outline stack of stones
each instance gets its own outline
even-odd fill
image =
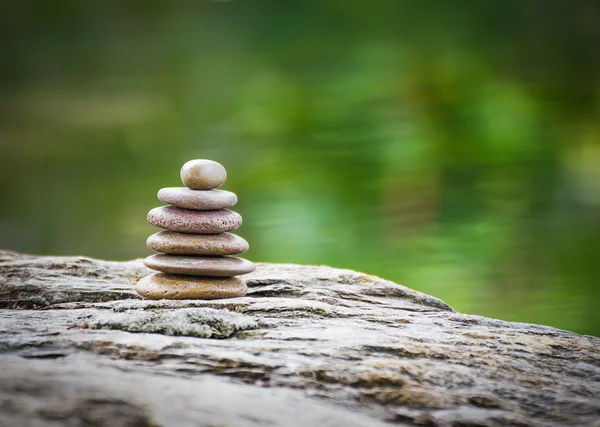
[[[158,193],[158,197],[161,201],[170,205],[152,209],[148,215],[148,221],[153,225],[167,230],[153,234],[146,240],[149,248],[161,253],[147,257],[144,262],[147,267],[159,271],[140,280],[136,287],[138,293],[152,299],[212,299],[238,297],[246,295],[247,287],[244,280],[236,276],[251,272],[256,268],[252,262],[231,255],[242,253],[248,250],[248,243],[242,238],[229,232],[241,227],[242,219],[239,214],[227,209],[237,203],[237,197],[234,193],[215,189],[224,184],[227,174],[223,166],[216,162],[208,160],[191,160],[181,168],[181,178],[185,187],[162,188]]]

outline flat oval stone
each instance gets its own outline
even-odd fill
[[[186,276],[162,273],[154,273],[143,278],[136,284],[136,291],[143,296],[152,299],[219,299],[226,298],[241,297],[245,295],[247,291],[247,286],[244,280],[236,277],[218,278],[214,278]]]
[[[189,256],[156,254],[145,258],[144,264],[149,268],[167,273],[188,275],[228,277],[238,275],[249,273],[255,270],[255,264],[245,259],[229,256]]]
[[[242,218],[238,213],[225,209],[210,211],[197,211],[178,208],[170,206],[165,206],[152,209],[148,214],[147,219],[152,225],[172,231],[186,233],[209,234],[214,234],[234,230],[240,227],[242,223]]]
[[[231,233],[209,234],[189,234],[166,231],[161,231],[150,236],[146,242],[149,249],[168,254],[185,255],[230,255],[242,253],[248,250],[249,246],[247,241],[241,237]]]
[[[180,174],[183,184],[187,187],[194,190],[208,190],[217,188],[224,184],[227,178],[227,174],[225,168],[219,163],[214,161],[203,159],[197,159],[188,161],[184,164],[180,172]]]
[[[158,190],[158,199],[165,203],[181,208],[195,210],[214,210],[226,208],[233,206],[237,203],[237,196],[232,192],[221,190],[194,190],[184,187],[169,187]]]

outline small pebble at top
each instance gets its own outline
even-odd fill
[[[183,183],[186,187],[195,190],[209,190],[217,188],[223,185],[228,177],[225,168],[219,163],[214,161],[203,159],[197,159],[186,162],[181,169],[180,175]]]

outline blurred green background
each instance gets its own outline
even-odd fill
[[[244,224],[239,232],[252,246],[246,257],[254,261],[324,264],[371,273],[439,297],[460,311],[517,321],[540,323],[600,336],[600,3],[594,0],[425,1],[377,0],[368,2],[333,0],[279,1],[64,1],[6,1],[1,7],[0,105],[1,247],[40,254],[77,254],[120,260],[146,256],[145,238],[156,230],[145,221],[146,211],[160,204],[155,195],[160,187],[180,185],[178,170],[186,160],[204,157],[222,162],[230,172],[225,188],[237,193]]]

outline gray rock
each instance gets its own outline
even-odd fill
[[[170,187],[162,188],[158,193],[158,199],[168,204],[181,208],[195,210],[213,210],[226,208],[234,206],[237,202],[237,196],[232,192],[221,190],[193,190],[183,187]]]
[[[228,381],[225,377],[200,375],[188,379],[184,373],[152,374],[152,363],[133,371],[117,361],[111,369],[103,365],[104,356],[71,360],[67,357],[46,360],[36,357],[28,359],[15,356],[1,355],[0,410],[2,414],[1,426],[64,426],[139,427],[173,426],[180,427],[213,426],[295,426],[299,425],[316,426],[383,427],[384,423],[359,412],[338,407],[334,404],[303,396],[293,390],[282,390]]]
[[[144,263],[149,268],[167,273],[200,276],[207,276],[228,277],[245,274],[254,271],[256,267],[254,263],[242,258],[230,256],[190,256],[176,255],[156,254],[145,258]]]
[[[78,257],[37,257],[0,251],[0,350],[0,425],[190,426],[195,425],[378,426],[391,423],[402,425],[506,425],[535,426],[598,425],[600,407],[600,339],[542,326],[509,322],[456,313],[442,301],[373,276],[326,267],[260,263],[247,280],[248,296],[226,300],[143,300],[134,291],[136,281],[150,272],[140,261],[114,263]]]
[[[150,210],[147,217],[148,221],[154,226],[166,229],[170,231],[185,233],[210,234],[232,231],[240,227],[242,223],[242,217],[237,213],[233,211],[225,209],[210,211],[197,211],[177,208],[170,206],[162,206]]]

